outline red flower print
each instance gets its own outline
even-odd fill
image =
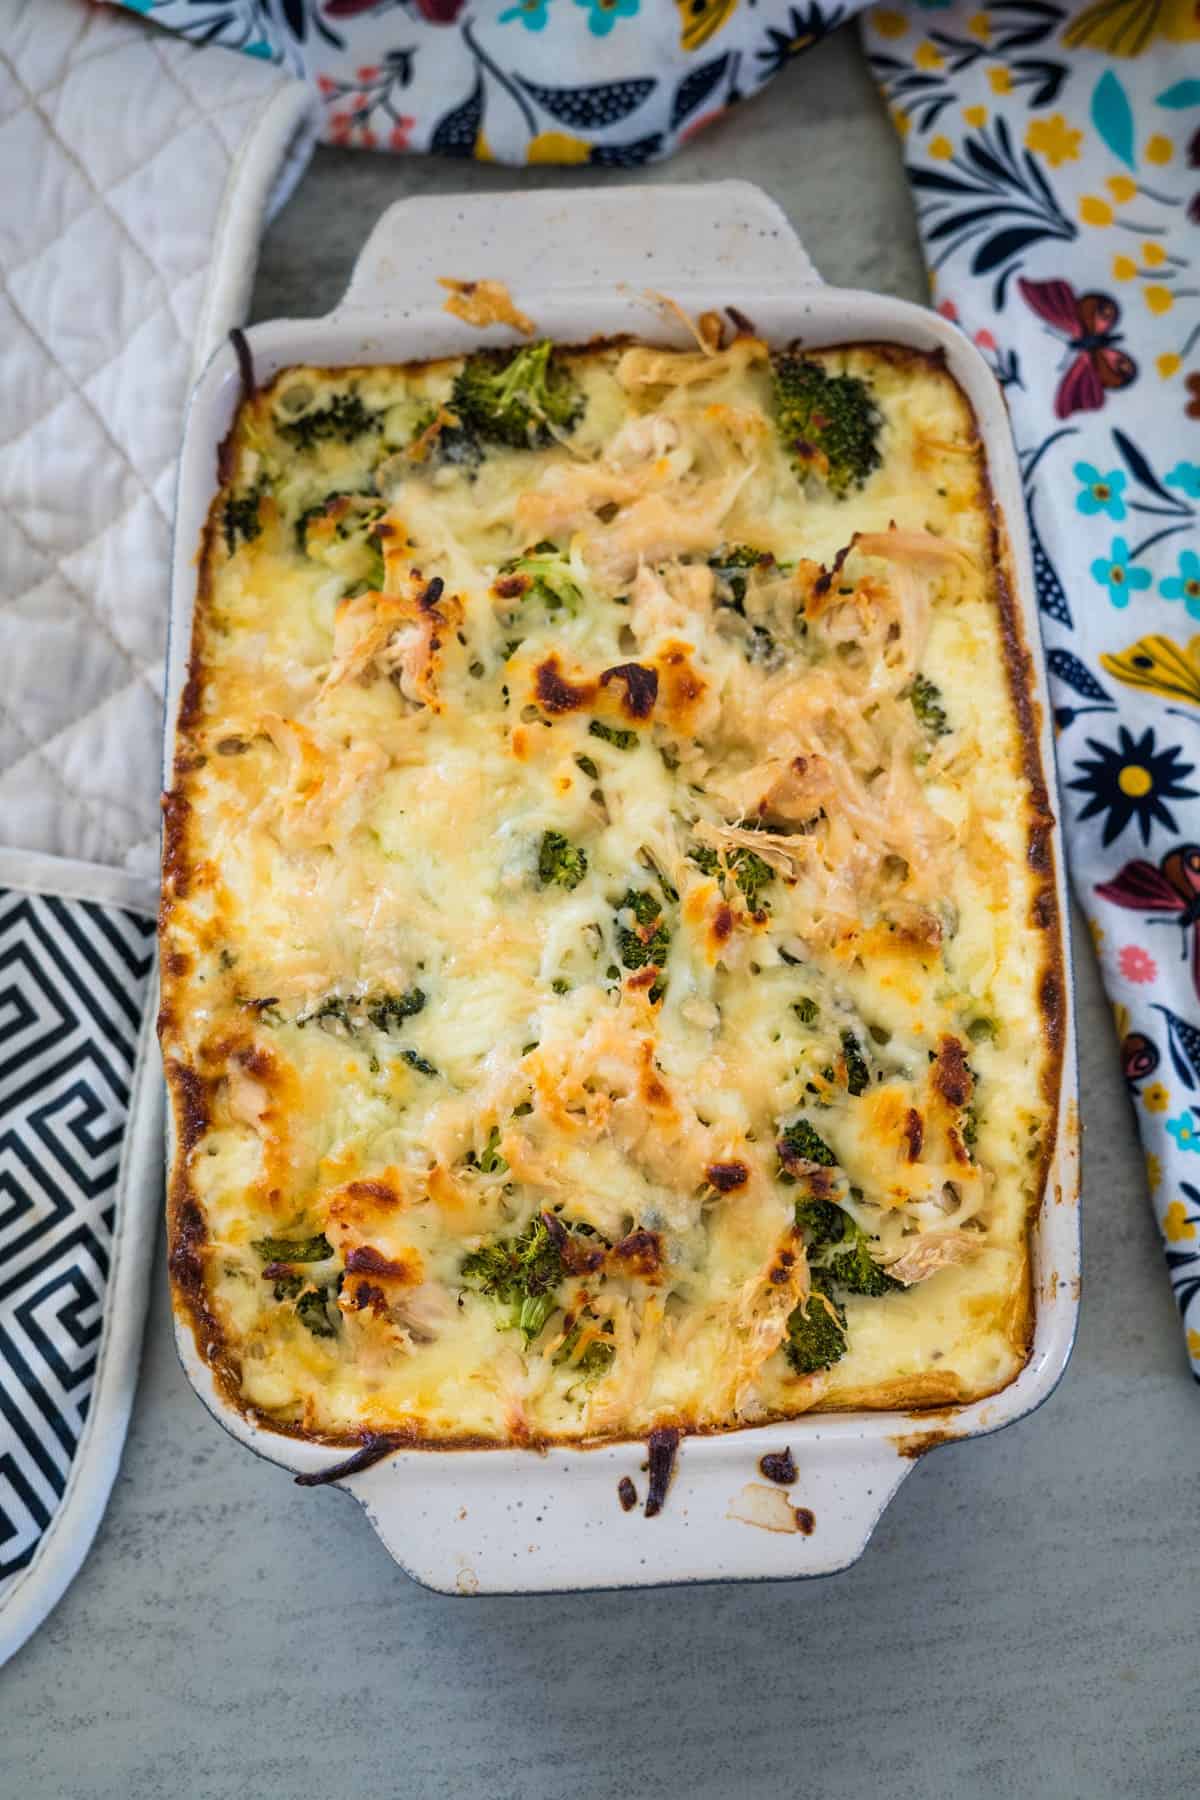
[[[976,332],[974,338],[976,346],[984,350],[994,351],[998,346],[992,333],[985,328]]]
[[[365,66],[359,68],[356,73],[356,77],[359,83],[368,83],[378,79],[381,72],[379,66]]]
[[[409,136],[416,121],[413,117],[402,116],[394,125],[389,135],[389,143],[391,150],[406,150],[409,146]]]
[[[1126,945],[1119,951],[1118,962],[1121,974],[1129,981],[1138,984],[1145,984],[1154,981],[1158,973],[1156,961],[1138,945]]]
[[[956,305],[951,299],[944,299],[939,304],[937,310],[939,314],[952,322],[957,322],[958,312]]]

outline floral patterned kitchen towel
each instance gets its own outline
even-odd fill
[[[1007,395],[1026,483],[1037,586],[1054,699],[1058,757],[1072,874],[1116,1009],[1124,1070],[1138,1114],[1151,1189],[1195,1377],[1200,1381],[1200,16],[1191,0],[1102,0],[1074,10],[1053,0],[935,3],[873,10],[864,20],[865,43],[904,145],[936,305],[980,346]]]
[[[323,135],[328,142],[369,148],[424,151],[516,164],[557,162],[626,169],[667,155],[734,103],[756,92],[789,61],[857,11],[861,0],[470,0],[122,0],[125,5],[199,42],[216,43],[282,63],[314,84],[322,101]]]

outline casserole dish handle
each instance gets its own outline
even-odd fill
[[[434,1456],[419,1451],[395,1454],[341,1483],[362,1505],[396,1562],[424,1585],[446,1593],[530,1592],[830,1574],[858,1560],[883,1510],[914,1463],[904,1440],[882,1436],[865,1443],[850,1419],[832,1420],[815,1431],[784,1422],[768,1447],[762,1431],[681,1440],[659,1515],[646,1516],[651,1483],[645,1442],[549,1450],[540,1458],[526,1452],[463,1451]],[[782,1485],[761,1468],[764,1450],[772,1474],[794,1474],[778,1460],[791,1451],[795,1477]]]
[[[490,194],[414,197],[393,204],[377,221],[356,263],[347,291],[328,321],[367,311],[376,316],[441,299],[438,278],[465,280],[483,276],[506,283],[519,306],[523,289],[535,288],[541,297],[579,292],[590,296],[613,283],[673,290],[729,271],[742,287],[749,278],[757,290],[818,285],[821,279],[780,207],[761,190],[742,180],[707,183],[509,193],[500,206]],[[482,329],[481,342],[512,341],[512,325]],[[636,202],[637,230],[630,230],[631,199]]]

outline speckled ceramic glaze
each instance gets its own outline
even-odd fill
[[[639,1440],[586,1449],[400,1452],[343,1480],[401,1567],[428,1586],[456,1593],[536,1591],[827,1574],[853,1564],[917,1455],[940,1444],[992,1432],[1031,1411],[1053,1391],[1071,1353],[1079,1296],[1078,1135],[1073,1007],[1068,993],[1056,1150],[1033,1235],[1035,1330],[1031,1357],[1016,1381],[998,1395],[969,1405],[929,1412],[815,1415],[779,1425],[683,1440],[662,1512],[645,1516],[647,1447]],[[942,318],[905,302],[823,286],[780,209],[755,187],[732,183],[407,200],[389,209],[370,235],[342,304],[323,320],[262,323],[246,333],[259,379],[297,362],[341,364],[418,359],[513,341],[506,327],[478,332],[445,313],[437,276],[502,278],[545,335],[570,343],[622,331],[671,345],[688,341],[653,298],[664,291],[691,312],[734,305],[772,342],[882,339],[940,352],[975,409],[1008,547],[1015,598],[1031,660],[1043,767],[1052,782],[1054,761],[1021,484],[1001,393],[978,352]],[[216,449],[236,410],[240,379],[235,353],[226,346],[211,361],[192,398],[181,461],[166,718],[168,758],[188,659],[199,537],[216,485]],[[179,1355],[198,1394],[230,1433],[263,1456],[299,1474],[318,1474],[344,1460],[344,1451],[286,1439],[240,1416],[219,1391],[186,1323],[176,1321]],[[1070,968],[1062,844],[1056,825],[1053,839],[1064,968]],[[797,1476],[786,1488],[763,1477],[759,1459],[789,1447]],[[563,279],[548,285],[540,274],[543,247],[553,241]],[[617,1489],[627,1477],[639,1498],[626,1512]]]

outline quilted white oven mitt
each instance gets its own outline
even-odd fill
[[[0,1665],[35,1630],[77,1571],[93,1539],[117,1469],[135,1384],[161,1183],[160,1075],[152,1032],[161,699],[176,455],[189,386],[215,344],[245,313],[262,224],[302,171],[316,130],[306,89],[274,68],[222,52],[207,53],[84,0],[0,0],[0,486],[0,1343]]]

